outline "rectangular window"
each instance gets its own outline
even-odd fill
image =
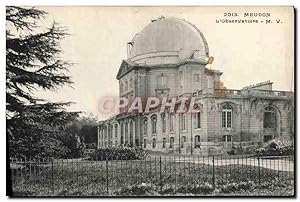
[[[195,115],[195,129],[201,128],[201,116],[200,112],[197,112]]]
[[[232,136],[230,135],[224,135],[223,137],[223,141],[226,142],[231,142],[232,140]]]
[[[166,138],[163,138],[163,145],[162,145],[164,149],[166,146]]]
[[[200,79],[199,76],[200,78],[199,74],[194,74],[194,82],[197,83],[201,80]]]
[[[264,112],[264,120],[263,124],[264,128],[276,128],[276,117],[274,112]]]
[[[186,127],[186,123],[184,122],[186,122],[185,118],[185,114],[183,114],[181,118],[181,130],[185,130],[186,129],[185,125]]]
[[[232,114],[231,116],[231,111],[228,111],[227,114],[227,128],[231,128],[231,120]]]
[[[147,144],[146,138],[145,140],[144,138],[144,142],[143,145],[144,143],[144,148],[146,148]]]
[[[183,77],[183,74],[181,70],[179,73],[179,79],[180,81]]]
[[[225,128],[231,128],[232,126],[232,109],[224,109],[223,108],[221,117],[222,119],[222,127]]]
[[[174,137],[171,137],[170,140],[170,148],[173,149],[174,147]]]
[[[174,115],[172,113],[170,116],[170,131],[173,131],[173,124],[174,120],[172,119],[174,119]]]
[[[225,128],[226,128],[226,113],[224,110],[222,113],[222,127]]]
[[[153,139],[152,146],[152,148],[156,148],[156,139]]]

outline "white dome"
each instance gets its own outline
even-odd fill
[[[153,65],[162,64],[168,64],[177,63],[184,60],[191,59],[197,60],[205,64],[206,64],[209,56],[209,51],[207,43],[205,38],[201,32],[193,25],[186,21],[174,18],[166,18],[162,17],[154,21],[144,28],[141,32],[137,34],[129,44],[131,44],[128,55],[129,60],[136,63],[141,64]]]

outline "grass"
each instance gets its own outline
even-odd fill
[[[272,195],[280,193],[276,189],[291,189],[292,191],[282,193],[293,195],[293,186],[290,184],[294,173],[263,168],[258,169],[256,166],[242,165],[234,165],[214,166],[202,163],[188,162],[176,162],[168,160],[159,161],[157,157],[150,160],[122,161],[103,161],[76,161],[62,162],[58,161],[53,164],[53,167],[49,164],[38,166],[29,166],[23,167],[23,175],[20,171],[13,173],[19,177],[13,178],[13,189],[16,195],[30,196],[124,196],[148,195],[152,196],[157,195],[210,195],[214,196],[219,195]]]

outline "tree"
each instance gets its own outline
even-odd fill
[[[67,151],[58,137],[64,133],[64,125],[75,119],[78,115],[78,112],[66,112],[65,107],[73,103],[70,102],[63,102],[55,103],[39,98],[34,95],[37,90],[56,90],[60,87],[72,84],[71,78],[66,73],[71,64],[60,59],[61,52],[60,41],[68,35],[65,28],[54,23],[48,28],[43,27],[38,25],[38,22],[46,16],[46,12],[33,8],[22,8],[9,5],[6,9],[6,107],[6,115],[7,135],[9,142],[9,148],[10,156],[15,156],[36,157],[40,156],[47,157],[64,155]]]
[[[67,148],[67,152],[65,153],[65,157],[70,158],[77,158],[82,156],[85,148],[86,148],[85,143],[96,142],[97,140],[97,130],[95,130],[95,128],[97,124],[97,119],[90,115],[86,117],[85,116],[81,117],[80,117],[64,126],[64,135],[60,135],[60,139],[64,147]]]

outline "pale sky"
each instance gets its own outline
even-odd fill
[[[293,91],[294,45],[293,11],[292,7],[169,7],[36,7],[48,12],[48,20],[57,22],[68,27],[70,36],[62,42],[63,55],[62,59],[77,63],[69,70],[74,82],[73,88],[65,87],[54,93],[44,92],[39,92],[40,95],[53,101],[72,101],[76,103],[67,109],[71,111],[83,111],[94,114],[100,119],[108,118],[104,114],[99,114],[97,108],[99,99],[104,96],[118,96],[118,83],[116,76],[122,60],[127,58],[126,45],[131,39],[154,19],[160,16],[181,18],[193,24],[201,30],[207,40],[210,51],[210,56],[214,56],[214,61],[210,68],[217,69],[223,72],[221,79],[228,89],[240,89],[245,86],[268,80],[274,81],[273,90]],[[219,19],[245,19],[272,20],[273,24],[243,24],[215,23]],[[266,12],[271,14],[271,18],[244,18],[244,12]],[[233,12],[238,13],[239,17],[224,17],[224,12]],[[275,22],[280,19],[282,23]]]

